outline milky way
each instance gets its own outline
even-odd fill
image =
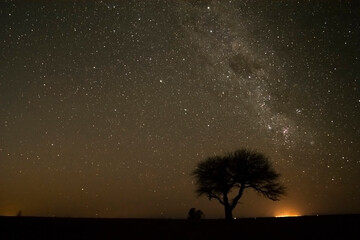
[[[199,208],[209,217],[223,217],[222,208],[216,202],[196,197],[190,174],[197,162],[207,157],[245,147],[257,150],[269,156],[288,189],[287,196],[278,203],[266,200],[248,191],[233,214],[237,217],[256,216],[272,216],[284,210],[304,214],[358,213],[360,209],[359,109],[360,7],[355,1],[180,1],[102,1],[96,2],[76,1],[32,2],[2,1],[0,9],[1,19],[0,106],[0,215],[13,215],[21,209],[24,215],[106,217],[160,217],[183,218],[191,207]]]

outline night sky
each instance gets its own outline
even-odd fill
[[[222,206],[214,200],[210,201],[205,197],[197,198],[191,173],[197,163],[207,157],[246,147],[263,153],[269,157],[287,188],[287,196],[277,203],[248,190],[233,213],[235,217],[271,216],[283,214],[319,214],[360,213],[360,5],[355,1],[264,1],[257,0],[209,1],[162,0],[126,1],[22,1],[1,0],[0,8],[0,215],[15,215],[20,209],[24,215],[49,216],[150,218],[186,218],[189,208],[194,207],[203,211],[207,218],[220,218],[224,216]]]

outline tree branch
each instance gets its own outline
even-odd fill
[[[253,188],[258,192],[262,194],[268,198],[274,201],[278,201],[280,197],[280,196],[285,194],[285,187],[277,183],[272,183],[263,186],[259,186],[253,185],[252,188]]]
[[[234,209],[237,204],[239,200],[242,196],[243,192],[245,188],[245,186],[243,183],[240,187],[239,191],[237,195],[232,201],[231,205],[231,209]]]
[[[209,199],[214,198],[218,200],[223,206],[224,204],[224,203],[221,199],[221,198],[216,195],[212,193],[209,193],[208,195]]]

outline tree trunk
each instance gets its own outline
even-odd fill
[[[233,220],[232,210],[230,206],[226,206],[225,204],[225,219],[228,220]]]
[[[223,195],[223,201],[224,205],[223,203],[225,210],[225,219],[228,220],[232,220],[233,218],[232,213],[232,209],[229,203],[228,199],[227,192],[224,192]]]

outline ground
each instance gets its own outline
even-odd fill
[[[74,218],[47,218],[25,217],[0,217],[0,239],[95,239],[210,239],[325,239],[357,239],[360,235],[360,215],[337,215],[335,216],[310,216],[304,217],[241,219],[230,221],[210,219],[206,220],[193,221],[177,219],[96,219]]]

